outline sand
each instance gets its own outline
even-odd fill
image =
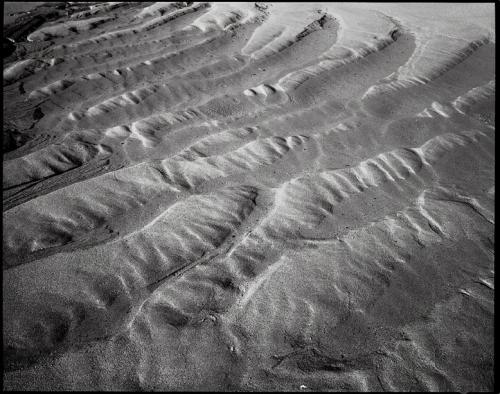
[[[8,24],[14,22],[17,17],[21,14],[26,13],[36,7],[43,4],[45,2],[4,2],[4,17],[3,15],[4,24]]]
[[[4,390],[94,390],[493,391],[495,36],[493,4],[259,3],[85,3],[47,4],[20,16],[3,29],[12,49],[4,55],[3,283]]]

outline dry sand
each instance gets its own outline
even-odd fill
[[[15,51],[4,59],[3,278],[4,389],[277,390],[466,391],[493,390],[494,200],[495,50],[494,4],[230,3],[114,3],[58,3],[32,10],[32,18],[22,14],[8,29],[16,38]]]

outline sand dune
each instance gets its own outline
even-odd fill
[[[10,35],[18,27],[23,33],[11,37],[12,50],[4,56],[3,265],[4,389],[176,390],[493,391],[493,333],[495,186],[495,34],[493,5],[348,3],[68,2],[33,7],[34,22],[22,13],[4,31]]]

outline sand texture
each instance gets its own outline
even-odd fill
[[[494,4],[231,3],[73,2],[38,6],[5,24],[3,87],[3,285],[4,389],[101,390],[493,391],[495,68]]]

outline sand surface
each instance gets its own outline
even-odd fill
[[[38,6],[44,3],[42,2],[4,2],[4,17],[3,15],[4,24],[12,23],[20,14],[25,13]]]
[[[5,31],[13,51],[4,55],[3,282],[4,389],[75,389],[178,390],[493,391],[495,39],[494,4],[232,3],[87,3],[46,4],[16,18]]]

